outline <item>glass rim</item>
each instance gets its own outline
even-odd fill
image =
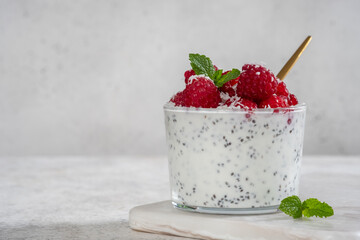
[[[259,108],[251,110],[235,108],[205,108],[185,107],[175,106],[173,103],[169,102],[163,106],[164,111],[175,112],[199,113],[260,113],[293,112],[298,112],[305,111],[306,109],[306,104],[304,103],[298,104],[294,106],[291,106],[283,108]]]

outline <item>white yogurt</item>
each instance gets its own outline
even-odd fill
[[[277,207],[283,198],[298,193],[305,119],[305,105],[292,107],[287,110],[258,109],[251,113],[241,110],[201,109],[174,107],[168,104],[164,106],[171,190],[173,203],[192,207],[213,208],[233,208],[240,209]]]

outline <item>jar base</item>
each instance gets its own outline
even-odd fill
[[[172,205],[177,209],[183,210],[185,211],[203,213],[210,214],[214,214],[235,215],[253,215],[266,214],[279,212],[278,207],[280,206],[278,205],[266,207],[244,208],[218,208],[206,207],[190,206],[173,202],[172,201]]]

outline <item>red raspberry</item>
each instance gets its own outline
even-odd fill
[[[176,106],[184,106],[185,97],[184,95],[184,91],[181,91],[179,92],[172,97],[170,101],[176,104],[174,105]]]
[[[289,105],[287,97],[283,96],[278,96],[274,94],[267,99],[260,102],[258,106],[260,108],[277,108],[288,107]]]
[[[289,96],[289,92],[287,88],[285,83],[282,81],[278,83],[277,90],[276,94],[279,95],[288,97]]]
[[[246,99],[238,97],[234,97],[229,99],[225,102],[225,106],[226,105],[230,107],[234,107],[244,109],[252,110],[257,108],[257,104],[256,103]]]
[[[191,76],[195,75],[195,74],[194,70],[190,69],[192,70],[187,70],[184,74],[185,80],[185,84],[188,84],[188,80]]]
[[[237,84],[239,80],[239,76],[238,78],[231,80],[227,82],[220,88],[219,89],[221,92],[228,93],[229,96],[232,97],[236,95],[236,90]],[[231,71],[227,71],[222,74],[223,75],[227,73]]]
[[[262,66],[253,64],[245,64],[242,68],[242,72],[241,72],[237,88],[237,95],[244,98],[255,101],[255,102],[259,102],[268,98],[272,96],[276,92],[278,83],[273,73],[269,70]]]
[[[298,103],[297,97],[293,94],[290,94],[288,98],[289,104],[291,106],[297,105]]]
[[[277,88],[277,93],[275,94],[287,97],[288,101],[288,104],[291,106],[297,105],[298,103],[298,101],[295,95],[294,94],[290,94],[287,88],[285,83],[281,81],[280,83],[279,81]]]
[[[213,81],[205,77],[195,77],[192,82],[187,85],[184,91],[185,99],[184,106],[188,107],[217,108],[221,100],[219,91],[213,82]]]

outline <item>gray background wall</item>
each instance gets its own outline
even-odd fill
[[[183,88],[183,72],[189,68],[188,52],[198,52],[210,56],[217,65],[224,68],[237,67],[249,62],[263,63],[277,73],[307,35],[312,35],[314,39],[286,79],[288,86],[308,107],[304,154],[360,154],[359,142],[360,98],[359,44],[360,40],[360,1],[312,1],[308,0],[286,1],[238,1],[234,0],[216,1],[129,1],[73,1],[69,0],[41,1],[0,0],[0,155],[125,154],[165,154],[165,143],[162,106],[175,92]]]

